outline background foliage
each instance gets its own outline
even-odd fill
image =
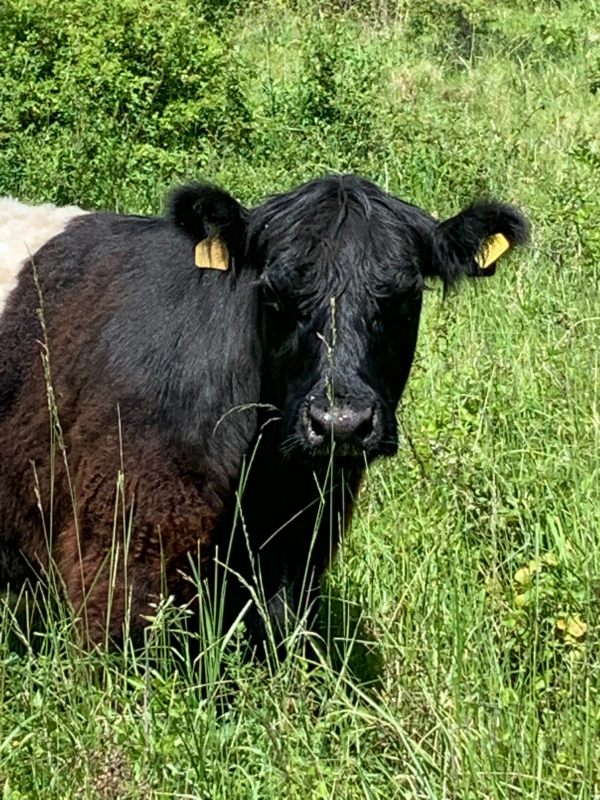
[[[493,194],[521,205],[531,217],[534,235],[530,251],[505,263],[494,280],[471,286],[442,302],[437,288],[428,298],[417,361],[399,414],[403,440],[398,458],[371,469],[353,528],[328,582],[323,626],[329,654],[310,675],[299,655],[272,676],[267,668],[242,666],[212,638],[203,679],[160,650],[160,627],[145,657],[78,654],[67,618],[52,614],[45,636],[35,634],[2,602],[0,618],[0,792],[3,798],[390,798],[597,798],[600,794],[599,535],[600,531],[599,278],[600,248],[600,8],[591,1],[405,0],[222,2],[106,0],[0,0],[0,195],[136,212],[159,212],[167,188],[189,177],[218,181],[248,203],[326,171],[357,171],[438,215],[451,215],[474,196]],[[224,691],[225,674],[236,684],[224,711],[215,698]]]

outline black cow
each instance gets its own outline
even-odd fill
[[[252,643],[264,638],[267,618],[279,640],[286,616],[310,607],[350,516],[365,465],[379,455],[393,455],[397,446],[395,411],[413,361],[425,279],[439,277],[446,288],[461,278],[490,274],[501,249],[526,242],[528,224],[516,209],[496,202],[479,202],[443,223],[358,176],[342,175],[318,179],[247,210],[223,190],[207,185],[191,185],[174,193],[166,219],[95,213],[76,219],[25,265],[0,321],[0,567],[13,585],[54,566],[90,641],[121,637],[125,622],[136,639],[165,586],[178,602],[189,602],[195,589],[186,576],[196,567],[209,584],[222,568],[226,570],[225,624],[247,607],[245,618]],[[117,470],[124,474],[123,507],[115,500]],[[47,418],[49,384],[53,426]],[[35,498],[33,464],[41,497]],[[132,525],[125,544],[120,530]]]

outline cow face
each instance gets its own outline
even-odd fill
[[[377,187],[355,178],[327,178],[271,199],[254,212],[250,227],[263,268],[261,281],[264,306],[264,333],[268,358],[266,377],[277,404],[282,408],[284,449],[300,449],[305,455],[327,457],[334,442],[337,457],[372,456],[393,453],[396,447],[395,409],[408,375],[415,348],[424,283],[420,265],[423,234],[430,222],[425,215],[386,196]]]
[[[496,204],[481,204],[440,225],[428,214],[395,198],[366,181],[350,175],[317,180],[291,192],[274,197],[252,213],[249,232],[262,268],[262,287],[267,360],[266,377],[274,401],[283,411],[283,447],[314,457],[328,457],[334,444],[337,457],[371,458],[395,452],[397,445],[396,410],[414,355],[426,276],[439,275],[448,285],[462,275],[484,275],[474,260],[489,236],[500,233],[514,245],[525,237],[525,221],[512,209]]]
[[[526,241],[527,223],[515,209],[494,202],[476,204],[441,224],[427,213],[388,194],[371,183],[354,176],[330,176],[273,197],[237,220],[245,227],[246,264],[258,272],[264,360],[263,399],[277,406],[282,412],[282,450],[313,459],[330,457],[332,450],[337,458],[370,460],[379,455],[392,454],[397,449],[396,409],[414,357],[425,279],[436,275],[448,286],[464,275],[475,277],[493,272],[493,256],[485,271],[477,265],[491,237],[500,233],[507,246]],[[229,233],[230,247],[240,249]]]

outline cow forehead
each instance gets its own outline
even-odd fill
[[[257,241],[265,269],[271,282],[294,293],[316,293],[353,290],[360,295],[361,290],[388,293],[391,288],[402,284],[413,285],[418,273],[416,261],[418,235],[423,232],[427,219],[423,212],[405,204],[366,181],[323,179],[286,194],[274,197],[254,212],[251,233]]]

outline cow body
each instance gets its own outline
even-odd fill
[[[526,224],[515,210],[485,203],[443,224],[355,176],[335,176],[313,182],[248,210],[214,187],[192,186],[178,192],[165,219],[94,214],[79,218],[37,253],[34,269],[25,265],[0,322],[0,579],[15,584],[47,573],[51,560],[90,640],[120,639],[125,623],[135,638],[141,637],[146,618],[165,589],[180,603],[191,599],[195,589],[186,576],[197,570],[206,582],[226,572],[225,623],[245,609],[249,634],[254,643],[264,638],[267,619],[281,635],[286,615],[308,608],[348,521],[366,462],[396,449],[395,411],[414,356],[424,277],[438,274],[447,284],[462,274],[480,274],[474,260],[489,235],[500,231],[515,245],[525,240]],[[198,269],[193,261],[196,243],[218,239],[227,246],[229,270]]]

